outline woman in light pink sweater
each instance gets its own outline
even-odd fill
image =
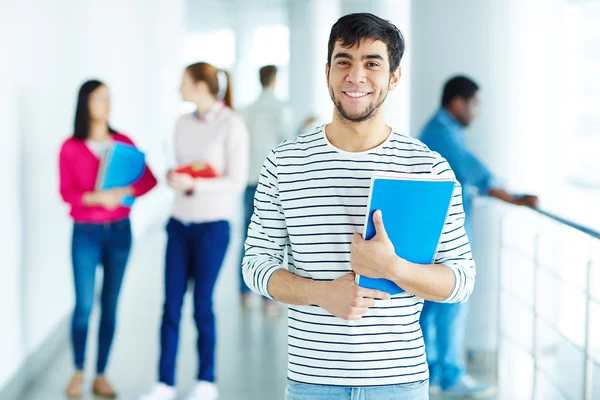
[[[194,318],[198,331],[197,347],[199,362],[197,382],[187,400],[217,400],[217,390],[215,382],[215,320],[212,308],[212,293],[230,240],[230,221],[233,217],[240,195],[246,186],[248,171],[248,136],[242,117],[234,111],[231,102],[231,88],[228,74],[207,63],[197,63],[187,67],[184,73],[181,88],[182,99],[196,104],[197,110],[192,114],[182,116],[177,123],[174,140],[176,165],[185,165],[201,162],[209,165],[217,172],[217,177],[195,179],[190,176],[171,172],[168,176],[168,183],[176,192],[171,218],[167,226],[168,240],[166,254],[165,277],[165,299],[161,330],[161,346],[159,366],[159,382],[150,393],[141,399],[147,400],[172,400],[176,397],[175,382],[175,365],[182,303],[189,279],[194,280]]]

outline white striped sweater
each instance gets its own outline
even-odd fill
[[[284,267],[284,252],[288,253],[288,270],[299,276],[321,281],[331,281],[351,271],[349,264],[352,233],[362,231],[366,212],[371,178],[374,172],[391,172],[442,176],[454,179],[454,174],[446,160],[416,139],[393,131],[385,142],[376,148],[360,153],[345,152],[333,146],[326,137],[324,126],[316,131],[301,135],[276,147],[267,158],[262,170],[254,204],[255,209],[249,228],[243,267],[245,281],[252,290],[269,297],[268,282],[273,273]],[[385,301],[381,300],[359,321],[347,321],[334,316],[318,306],[290,306],[288,319],[288,379],[304,383],[353,387],[407,384],[428,380],[428,371],[419,320],[423,299],[405,292]],[[475,267],[464,225],[461,188],[457,182],[434,263],[447,265],[455,274],[455,288],[445,302],[465,302],[474,288]]]

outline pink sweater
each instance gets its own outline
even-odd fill
[[[209,163],[216,171],[219,177],[213,178],[199,178],[195,180],[194,194],[190,196],[180,193],[176,193],[171,216],[185,223],[202,223],[223,220],[230,220],[234,217],[239,197],[246,186],[248,174],[248,134],[242,117],[231,109],[222,105],[217,104],[211,112],[209,118],[199,119],[190,114],[181,117],[176,126],[174,138],[174,145],[176,165],[183,165],[199,161]]]
[[[69,138],[62,145],[59,158],[60,178],[60,193],[64,201],[71,206],[70,214],[75,222],[101,223],[117,221],[128,217],[131,209],[123,206],[113,210],[108,210],[99,206],[88,206],[82,203],[84,193],[94,191],[97,174],[100,162],[98,158],[87,146],[85,140]],[[157,181],[147,165],[141,180],[132,185],[134,190],[134,196],[138,197],[146,193],[156,185]],[[112,136],[113,141],[134,145],[128,137],[115,132]]]

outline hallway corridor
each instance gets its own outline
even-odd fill
[[[284,314],[278,317],[265,317],[257,300],[255,309],[249,312],[242,312],[237,291],[238,244],[240,240],[238,235],[233,237],[226,264],[220,274],[214,298],[218,325],[217,376],[221,400],[241,399],[280,400],[285,392],[287,351],[287,322]],[[123,288],[120,303],[118,326],[107,375],[123,400],[136,400],[137,396],[150,388],[156,380],[160,321],[163,298],[162,282],[165,235],[160,226],[136,240]],[[52,400],[65,398],[63,392],[72,372],[71,351],[68,346],[64,346],[45,374],[39,377],[22,400]],[[181,327],[182,333],[179,350],[177,377],[177,385],[180,396],[185,396],[193,382],[196,371],[195,329],[192,318],[192,307],[188,292],[185,302]],[[86,382],[84,400],[94,399],[90,389],[96,352],[98,313],[97,307],[92,314],[86,357]],[[234,226],[232,231],[240,230]]]

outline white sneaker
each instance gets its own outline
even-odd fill
[[[175,388],[162,383],[158,383],[153,387],[152,391],[140,397],[139,400],[175,400],[177,394]]]
[[[458,397],[479,398],[490,397],[496,393],[496,388],[494,387],[477,381],[468,375],[463,375],[455,385],[442,391],[442,394],[448,397]]]
[[[217,387],[214,383],[203,381],[197,381],[197,382],[188,396],[185,400],[218,400],[218,391]]]

